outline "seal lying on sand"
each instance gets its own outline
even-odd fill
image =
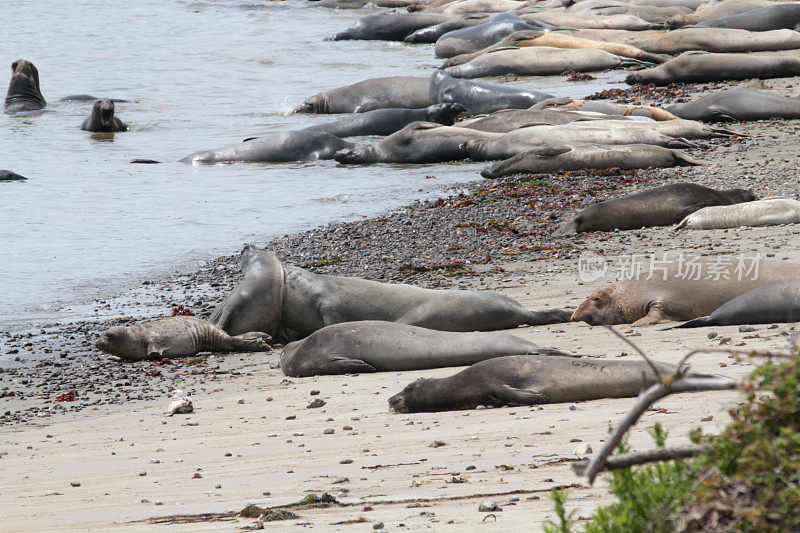
[[[321,114],[336,113],[357,113],[376,109],[393,108],[424,108],[444,101],[432,101],[429,94],[429,79],[420,77],[405,77],[396,76],[370,79],[350,85],[326,91],[310,97],[294,110],[295,113],[317,113]]]
[[[281,264],[274,253],[246,247],[242,254],[243,279],[208,319],[232,335],[251,331],[265,331],[280,341],[301,339],[328,325],[363,320],[381,320],[419,326],[442,331],[483,331],[511,328],[524,324],[534,325],[563,322],[569,319],[569,311],[561,309],[537,311],[528,310],[513,300],[496,292],[456,290],[431,290],[403,284],[389,284],[354,278],[315,274],[300,268]]]
[[[766,53],[732,54],[717,54],[697,51],[683,52],[683,54],[654,68],[630,73],[625,80],[627,84],[650,83],[658,85],[666,85],[676,82],[701,82],[748,79],[753,78],[765,79],[800,75],[800,58]]]
[[[788,1],[788,3],[778,3],[737,14],[703,21],[697,24],[698,27],[709,28],[720,28],[741,29],[756,32],[763,32],[772,30],[785,29],[796,30],[800,25],[800,5]]]
[[[178,161],[188,164],[208,164],[238,162],[273,162],[310,161],[322,159],[331,159],[336,152],[355,145],[328,133],[312,131],[292,131],[283,133],[274,133],[248,140],[244,142],[226,147],[193,153]]]
[[[554,356],[542,357],[513,355],[479,362],[450,377],[438,379],[420,379],[413,382],[388,400],[391,408],[400,413],[417,412],[432,412],[475,408],[480,405],[499,407],[506,405],[529,405],[591,400],[605,398],[635,397],[644,389],[656,383],[657,377],[645,361],[611,361],[603,359],[581,359]],[[676,369],[675,365],[656,363],[656,367],[664,374],[673,374]],[[689,376],[697,377],[701,374],[689,373]]]
[[[440,36],[435,45],[434,52],[437,58],[447,58],[463,54],[473,53],[495,44],[504,38],[518,31],[525,30],[540,31],[544,29],[541,25],[524,20],[514,13],[501,13],[485,23],[451,31]]]
[[[46,106],[46,102],[40,90],[39,77],[38,69],[32,63],[25,60],[20,59],[15,61],[11,64],[12,74],[4,104],[6,113],[12,113],[41,110]]]
[[[691,14],[680,15],[670,18],[666,24],[668,28],[673,29],[688,25],[696,24],[708,20],[715,19],[749,11],[774,4],[771,0],[726,0],[716,3],[706,3],[705,7],[701,7]]]
[[[96,132],[120,132],[128,130],[128,126],[114,115],[115,111],[115,105],[113,101],[109,99],[99,99],[94,102],[90,115],[81,125],[81,130]]]
[[[713,92],[700,98],[687,103],[679,103],[671,105],[665,109],[681,118],[714,122],[721,121],[745,121],[766,120],[772,118],[795,119],[800,117],[800,98],[794,97],[787,97],[764,92],[741,89],[733,89]]]
[[[285,375],[300,377],[316,375],[390,371],[402,371],[468,365],[491,358],[520,354],[567,355],[557,350],[539,347],[535,344],[505,333],[489,332],[444,332],[398,323],[379,321],[360,321],[332,325],[322,328],[301,341],[293,342],[284,347],[281,356],[281,367]]]
[[[553,235],[565,235],[585,232],[639,229],[645,227],[666,226],[678,223],[685,217],[698,210],[711,206],[738,204],[742,202],[751,202],[758,199],[752,191],[743,189],[718,190],[691,183],[678,183],[653,188],[627,196],[593,204],[583,209],[571,220],[561,225]]]
[[[749,259],[730,256],[698,257],[683,261],[676,260],[647,272],[643,272],[635,279],[619,281],[596,291],[580,305],[572,316],[572,321],[583,321],[591,325],[632,324],[637,326],[653,324],[671,320],[688,320],[710,314],[721,305],[746,292],[763,286],[787,281],[800,280],[800,265],[781,261],[764,261],[758,256]]]
[[[752,52],[795,49],[800,48],[800,33],[789,29],[760,32],[751,32],[746,30],[732,29],[716,29],[712,31],[702,28],[686,28],[678,30],[667,32],[657,37],[635,43],[638,48],[657,54],[668,54],[675,55],[688,51],[696,50],[719,53],[731,53]]]
[[[800,321],[800,281],[793,281],[764,286],[741,295],[729,301],[713,311],[710,315],[694,319],[674,328],[689,328],[711,326],[721,326],[753,324],[791,323]]]
[[[676,150],[657,146],[641,144],[615,145],[583,145],[578,143],[571,145],[551,145],[527,150],[490,166],[480,173],[485,178],[498,178],[504,176],[524,173],[531,174],[588,169],[605,169],[613,167],[624,169],[653,168],[699,165],[704,163]],[[470,146],[480,146],[481,141],[471,141],[465,144],[466,151],[472,157],[474,152],[470,150]]]
[[[459,29],[475,26],[489,21],[489,14],[479,13],[470,13],[465,15],[452,18],[442,23],[415,31],[404,38],[404,42],[411,44],[420,43],[434,43],[443,35],[449,32]]]
[[[304,131],[319,131],[331,134],[341,138],[353,136],[375,135],[388,136],[411,123],[419,121],[433,122],[449,126],[453,124],[456,117],[466,110],[461,104],[453,103],[445,103],[437,104],[421,109],[381,109],[355,114],[333,122],[312,126],[304,129]]]
[[[147,322],[127,327],[115,326],[104,333],[94,344],[98,349],[126,360],[135,361],[159,358],[186,357],[202,352],[262,351],[271,349],[268,343],[271,339],[268,334],[257,332],[249,332],[241,335],[231,336],[220,328],[196,317],[176,316]]]
[[[489,113],[505,109],[523,109],[528,108],[544,100],[552,99],[553,95],[534,90],[524,89],[502,84],[484,82],[455,78],[443,71],[438,70],[430,77],[429,90],[429,99],[434,102],[444,103],[449,102],[455,102],[463,105],[469,114]]]
[[[800,201],[789,198],[770,198],[767,199],[726,206],[707,207],[699,210],[687,216],[674,229],[718,229],[742,227],[754,227],[800,223]]]

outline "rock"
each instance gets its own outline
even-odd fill
[[[717,337],[718,335],[718,333],[713,331],[708,333],[708,339],[713,339]]]
[[[70,482],[70,485],[73,487],[80,487],[81,485],[81,483],[79,482]]]
[[[334,429],[330,428],[323,430],[323,434],[334,434]]]
[[[352,464],[353,462],[353,460],[351,459],[344,459],[339,461],[339,464]]]
[[[221,484],[216,484],[215,487],[215,489],[220,489],[222,488]]]
[[[486,500],[479,505],[479,512],[497,512],[502,511],[502,508],[495,502],[491,500]]]
[[[182,397],[172,401],[169,405],[168,412],[169,416],[176,414],[187,414],[193,412],[193,405],[191,400],[187,397]]]
[[[589,443],[582,443],[575,447],[573,451],[573,455],[584,455],[592,453],[593,449]]]
[[[374,524],[373,522],[372,528],[375,530],[383,529],[385,527],[383,522],[375,522]]]
[[[245,400],[243,398],[239,398],[236,403],[241,405],[245,403]]]
[[[320,394],[320,391],[318,390],[314,390],[310,391],[310,393],[311,396],[315,396]]]
[[[746,333],[752,332],[756,331],[756,328],[752,326],[740,326],[739,328],[739,332]]]
[[[315,399],[309,404],[307,406],[308,409],[317,408],[319,408],[327,404],[326,403],[325,401],[318,398],[316,399]]]

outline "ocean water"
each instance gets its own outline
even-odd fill
[[[480,164],[342,166],[334,162],[228,165],[193,167],[175,161],[195,151],[228,145],[257,134],[294,129],[339,118],[334,115],[291,115],[290,109],[317,92],[374,77],[397,75],[428,76],[438,63],[431,46],[361,40],[330,42],[323,40],[374,10],[328,10],[305,0],[266,1],[88,0],[9,1],[1,4],[4,20],[0,51],[0,84],[5,90],[12,60],[23,58],[37,65],[48,112],[30,116],[0,115],[0,166],[28,177],[28,181],[0,183],[0,329],[10,330],[67,318],[64,311],[76,303],[122,294],[145,278],[193,267],[212,256],[240,251],[242,244],[305,229],[336,219],[355,219],[434,194],[449,184],[479,179]],[[57,102],[70,93],[129,100],[117,105],[117,115],[131,126],[130,132],[96,135],[78,129],[92,102]],[[577,97],[619,85],[622,73],[607,73],[594,82],[568,83],[562,78],[528,78],[512,82],[564,96]],[[131,165],[137,157],[166,161],[158,165]]]

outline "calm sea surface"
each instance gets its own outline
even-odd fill
[[[125,292],[147,276],[161,275],[195,266],[214,255],[239,251],[243,243],[301,230],[336,219],[354,219],[431,195],[448,184],[478,179],[479,164],[343,167],[332,161],[312,163],[194,167],[172,162],[192,152],[231,144],[253,135],[299,128],[337,118],[330,115],[289,115],[290,110],[311,94],[374,77],[397,75],[428,76],[436,64],[431,45],[412,46],[374,41],[323,41],[372,10],[340,11],[317,8],[305,0],[268,1],[72,0],[2,1],[3,26],[0,50],[0,84],[5,92],[13,59],[30,59],[39,68],[41,87],[50,111],[36,116],[11,116],[0,113],[0,166],[28,177],[28,182],[0,183],[0,329],[14,329],[44,321],[67,320],[71,304]],[[130,100],[117,105],[117,114],[132,130],[114,135],[95,135],[78,128],[91,107],[91,102],[57,102],[58,98],[77,93]],[[613,73],[589,83],[567,83],[561,78],[529,78],[515,83],[561,95],[580,96],[617,85],[622,73]],[[160,165],[130,165],[134,157],[168,161]]]

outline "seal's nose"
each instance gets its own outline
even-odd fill
[[[401,394],[397,394],[388,399],[388,403],[390,404],[390,408],[394,409],[397,412],[402,412],[405,410],[405,406],[403,398]]]

